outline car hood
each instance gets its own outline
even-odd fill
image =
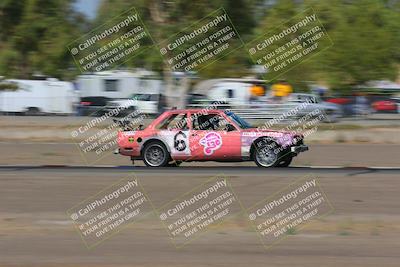
[[[290,146],[294,144],[299,144],[297,143],[301,142],[301,144],[304,137],[302,134],[294,132],[295,131],[282,131],[267,129],[253,128],[249,128],[251,129],[246,129],[242,131],[242,139],[249,144],[254,142],[257,138],[262,137],[269,137],[275,140],[280,145],[284,147]]]
[[[302,137],[302,134],[294,131],[290,131],[274,130],[270,129],[254,128],[249,128],[247,129],[243,129],[242,132],[246,134],[249,134],[253,133],[256,135],[261,135],[265,134],[267,135],[280,137],[281,136],[288,136],[288,135],[293,137],[298,136]]]

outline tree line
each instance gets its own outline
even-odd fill
[[[307,8],[311,6],[334,43],[330,48],[316,55],[285,73],[282,77],[300,88],[308,81],[316,81],[338,89],[360,84],[370,80],[389,79],[394,80],[399,76],[400,56],[400,0],[277,0],[273,1],[259,0],[198,0],[194,1],[180,0],[163,1],[159,0],[102,0],[96,17],[92,22],[73,8],[74,0],[0,0],[0,76],[15,78],[27,78],[38,73],[62,79],[71,80],[80,74],[67,47],[67,45],[95,27],[103,24],[112,18],[133,7],[137,9],[148,30],[156,42],[164,40],[219,8],[224,7],[244,42],[248,42],[270,31]],[[253,63],[245,49],[239,49],[198,72],[201,78],[230,77],[240,77],[248,74]],[[123,67],[141,67],[157,71],[163,74],[169,71],[161,55],[152,49],[125,63]]]

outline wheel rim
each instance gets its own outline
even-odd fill
[[[275,154],[273,149],[267,147],[263,147],[263,148],[258,149],[256,153],[256,158],[260,165],[267,167],[273,165],[277,158],[277,155]]]
[[[165,158],[165,153],[163,149],[159,146],[157,145],[155,145],[148,148],[145,153],[145,158],[147,163],[152,166],[160,166],[163,162]]]

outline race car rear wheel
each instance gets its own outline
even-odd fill
[[[253,158],[258,167],[263,167],[267,168],[270,167],[274,167],[278,165],[282,160],[281,159],[282,153],[276,153],[276,149],[277,147],[276,143],[268,143],[264,141],[265,142],[260,142],[253,151]]]
[[[165,146],[160,142],[151,142],[145,146],[143,153],[143,160],[146,165],[150,167],[162,167],[167,165],[169,161],[169,154]]]

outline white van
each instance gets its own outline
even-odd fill
[[[115,70],[111,71],[106,71],[81,75],[76,79],[80,97],[105,97],[113,99],[129,98],[133,94],[158,94],[162,91],[163,81],[159,78],[158,78],[156,73],[151,71],[138,71],[134,72],[126,71]]]
[[[123,115],[127,115],[135,110],[141,114],[147,114],[154,115],[159,112],[158,107],[161,95],[159,94],[134,94],[129,98],[117,99],[108,101],[107,106],[105,108],[106,111],[110,111],[117,108],[121,108],[124,110]]]
[[[18,89],[14,91],[0,91],[0,111],[4,113],[24,113],[28,115],[34,115],[46,113],[57,114],[69,114],[74,113],[74,106],[77,102],[78,98],[73,85],[71,82],[60,81],[55,78],[49,78],[42,80],[20,80],[12,79],[3,81],[6,83],[13,83],[17,85]]]
[[[201,82],[197,85],[193,91],[193,94],[200,95],[204,95],[208,100],[213,101],[219,101],[223,100],[232,106],[246,105],[250,103],[252,96],[251,88],[255,85],[260,85],[265,87],[266,81],[262,80],[254,79],[231,79],[227,78],[225,79],[220,79],[208,80]]]

